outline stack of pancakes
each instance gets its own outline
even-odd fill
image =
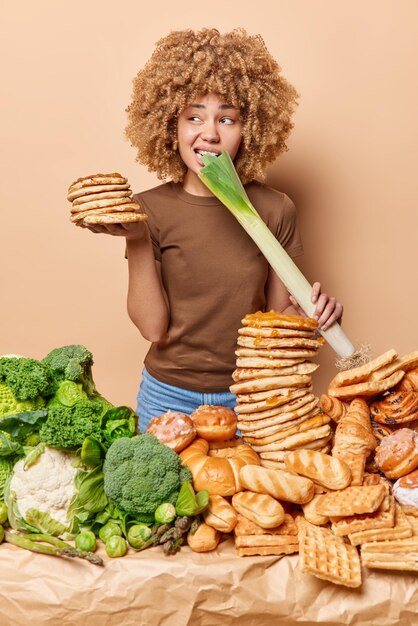
[[[133,201],[131,189],[127,179],[118,173],[103,174],[99,173],[78,179],[71,184],[68,191],[67,199],[72,203],[70,220],[78,226],[128,223],[142,221],[148,217],[141,211],[139,205]]]
[[[310,360],[324,343],[323,339],[316,336],[317,320],[300,316],[287,316],[271,311],[246,315],[242,321],[243,327],[239,329],[236,368],[232,375],[234,383],[229,390],[238,396],[235,411],[238,415],[238,426],[244,439],[259,453],[262,465],[270,468],[285,469],[284,458],[286,451],[305,448],[328,452],[331,435],[330,418],[321,412],[318,399],[312,392],[312,374],[320,367]]]

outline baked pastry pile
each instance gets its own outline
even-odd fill
[[[78,226],[116,224],[142,221],[147,219],[146,214],[141,211],[139,205],[133,201],[131,189],[127,179],[119,173],[104,174],[100,173],[77,179],[71,184],[68,190],[67,200],[72,203],[70,220]]]
[[[312,392],[312,374],[320,367],[311,361],[325,341],[316,336],[317,320],[297,316],[287,316],[272,311],[247,315],[242,321],[243,326],[238,331],[236,368],[232,376],[234,381],[229,390],[237,396],[235,411],[238,415],[238,426],[245,442],[249,443],[259,454],[262,467],[284,469],[284,457],[287,450],[307,448],[328,452],[331,435],[330,416],[320,413],[319,400]]]
[[[399,358],[394,349],[382,354],[365,365],[337,374],[331,382],[327,393],[318,398],[312,393],[312,375],[318,366],[310,360],[323,342],[315,338],[316,321],[269,312],[245,316],[239,331],[236,368],[230,390],[238,395],[235,412],[223,407],[201,406],[189,417],[171,412],[157,419],[152,428],[157,437],[167,438],[167,421],[170,426],[171,447],[181,446],[180,458],[191,469],[195,490],[208,490],[210,500],[198,530],[187,537],[192,550],[203,552],[216,549],[223,534],[232,534],[238,556],[298,554],[301,571],[332,582],[354,588],[361,586],[363,567],[418,572],[418,426],[417,410],[418,400],[418,351]],[[237,425],[243,436],[236,436]]]

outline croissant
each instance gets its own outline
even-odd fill
[[[362,398],[355,398],[350,404],[348,411],[341,419],[337,426],[335,434],[332,455],[347,463],[350,467],[352,474],[352,480],[351,485],[361,485],[363,477],[365,462],[371,451],[375,449],[377,444],[376,440],[373,434],[368,405]]]
[[[418,418],[418,393],[412,390],[399,389],[391,391],[382,396],[370,404],[370,410],[371,418],[376,422],[383,424],[394,425],[412,421]]]
[[[347,405],[343,402],[337,398],[332,397],[325,394],[322,394],[320,398],[320,407],[322,408],[323,412],[327,414],[333,421],[338,423],[341,418],[346,414],[347,410]]]

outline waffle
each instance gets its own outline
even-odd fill
[[[361,560],[363,565],[369,568],[386,569],[406,571],[418,571],[418,536],[413,535],[412,537],[403,539],[398,539],[387,541],[375,541],[362,544],[361,549]]]
[[[292,517],[287,513],[283,522],[281,525],[271,529],[264,529],[242,515],[238,515],[238,522],[234,529],[235,539],[235,545],[238,556],[269,555],[279,555],[290,554],[298,551],[298,533],[296,525]]]
[[[351,533],[348,536],[352,545],[358,545],[370,542],[392,540],[408,538],[413,535],[413,529],[406,516],[399,505],[395,505],[395,525],[391,528],[368,528],[362,531]]]
[[[361,568],[358,550],[350,544],[345,543],[342,538],[334,536],[332,532],[328,529],[312,525],[300,516],[297,520],[299,532],[299,566],[302,572],[312,574],[318,578],[349,587],[359,587],[361,583]]]
[[[338,536],[343,536],[354,533],[378,529],[386,529],[393,528],[395,521],[395,502],[393,496],[387,496],[388,506],[383,502],[376,512],[350,516],[341,518],[337,521],[332,520],[332,531]]]
[[[347,516],[365,513],[370,513],[376,511],[381,504],[387,492],[383,483],[379,485],[361,486],[351,486],[341,491],[329,492],[321,496],[318,502],[317,509],[318,513],[332,517],[335,516]]]

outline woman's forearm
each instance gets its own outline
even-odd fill
[[[127,239],[127,250],[129,273],[129,280],[127,306],[129,316],[144,338],[152,342],[158,341],[167,331],[169,316],[168,306],[161,279],[154,256],[148,230],[142,238]]]

